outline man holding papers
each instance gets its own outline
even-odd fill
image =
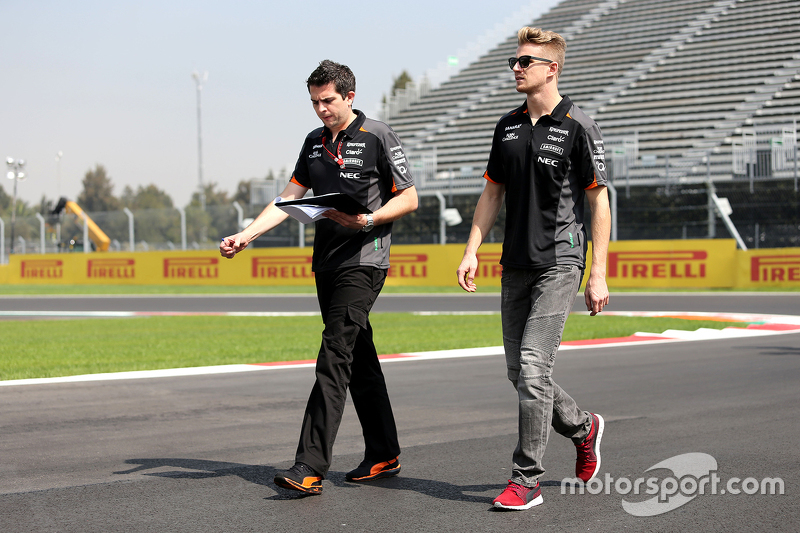
[[[374,345],[368,315],[384,283],[388,270],[392,222],[418,208],[418,199],[404,151],[396,134],[384,123],[369,119],[360,111],[352,109],[355,92],[355,77],[348,67],[325,59],[308,79],[307,86],[313,107],[324,126],[311,132],[306,138],[290,182],[279,197],[284,201],[302,198],[311,188],[316,196],[343,192],[372,213],[349,214],[335,209],[328,210],[317,220],[312,263],[323,321],[325,325],[316,366],[316,380],[307,404],[294,466],[275,475],[275,483],[279,486],[309,494],[319,494],[331,463],[333,445],[342,417],[348,386],[363,430],[365,448],[364,461],[345,476],[348,481],[358,482],[393,476],[400,472],[397,432],[385,382]],[[272,202],[243,232],[222,239],[220,254],[230,259],[255,239],[273,228],[289,216]]]

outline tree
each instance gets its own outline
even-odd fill
[[[403,70],[400,75],[394,78],[392,87],[391,92],[391,96],[395,96],[398,90],[406,88],[408,84],[413,82],[411,77],[406,70]],[[382,99],[382,103],[386,104],[387,100],[387,96],[384,94]]]
[[[174,207],[173,201],[170,195],[153,184],[144,187],[140,185],[135,193],[129,186],[126,186],[121,197],[122,206],[132,209],[170,209]]]
[[[392,93],[392,96],[396,95],[397,91],[401,89],[405,89],[409,83],[412,83],[413,81],[411,77],[406,70],[403,70],[399,76],[394,79],[391,95]]]
[[[5,214],[10,212],[12,201],[12,197],[7,194],[0,184],[0,213]]]
[[[105,168],[101,165],[97,164],[94,170],[87,171],[83,180],[83,190],[78,197],[77,202],[85,212],[103,212],[119,210],[121,206],[120,201],[113,194],[113,185],[109,176],[107,176]]]
[[[232,200],[237,202],[244,207],[250,204],[251,192],[251,185],[249,180],[241,180],[238,184],[234,195]]]
[[[131,209],[134,213],[136,240],[150,243],[175,242],[180,241],[180,221],[178,212],[174,208],[173,201],[169,195],[154,184],[139,186],[135,191],[129,186],[125,187],[120,198],[121,206]],[[116,238],[121,241],[127,240],[127,217],[117,217],[118,222],[124,220],[125,224]]]
[[[51,199],[47,199],[43,194],[40,200],[39,210],[40,214],[45,215],[49,215],[53,210],[55,206],[55,202]]]
[[[204,190],[206,202],[206,206],[229,205],[232,201],[228,196],[227,191],[216,190],[217,184],[213,182],[204,185]],[[199,192],[193,192],[189,207],[200,207],[200,201]]]
[[[217,190],[217,183],[211,182],[204,186],[205,202],[206,209],[202,212],[199,192],[193,193],[191,201],[186,211],[187,221],[187,239],[202,242],[212,239],[217,241],[222,237],[236,232],[236,213],[232,205],[232,200],[226,191]]]

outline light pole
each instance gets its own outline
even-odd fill
[[[197,106],[197,121],[198,143],[198,174],[199,194],[201,209],[205,212],[206,205],[206,201],[203,180],[202,145],[201,110],[201,93],[203,84],[208,78],[208,73],[206,70],[202,75],[196,70],[191,74],[196,84]]]
[[[6,161],[8,171],[7,172],[7,178],[14,180],[11,220],[11,230],[10,253],[13,253],[15,233],[15,222],[17,194],[17,182],[25,179],[26,175],[24,171],[25,161],[23,160],[15,160],[11,157],[8,157]]]

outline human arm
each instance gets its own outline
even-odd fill
[[[483,191],[476,207],[469,237],[461,263],[457,270],[457,280],[460,287],[468,292],[474,292],[478,289],[473,280],[478,267],[477,251],[494,224],[503,202],[505,191],[505,185],[487,180]]]
[[[397,190],[392,197],[380,208],[372,214],[374,226],[390,223],[416,210],[418,206],[418,197],[416,189],[413,185],[408,188]],[[367,223],[366,214],[351,215],[335,210],[329,210],[322,215],[334,221],[347,228],[361,230]]]
[[[604,185],[585,190],[591,212],[592,246],[592,259],[590,275],[587,280],[584,296],[587,309],[593,317],[602,310],[609,302],[609,294],[606,281],[606,263],[610,231],[610,212],[607,189]]]
[[[233,258],[235,254],[243,250],[255,239],[274,228],[286,219],[288,215],[277,207],[275,206],[274,201],[267,206],[249,226],[239,233],[223,238],[220,244],[220,254],[224,257],[229,258]],[[308,189],[293,182],[290,182],[281,194],[281,198],[288,200],[301,198],[307,193]]]

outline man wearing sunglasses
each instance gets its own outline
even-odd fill
[[[398,436],[384,378],[378,359],[368,315],[387,277],[392,222],[417,208],[418,199],[404,151],[396,134],[386,124],[370,119],[352,107],[355,96],[355,77],[347,66],[324,60],[308,79],[307,85],[312,105],[323,126],[314,130],[306,137],[291,180],[280,196],[287,200],[302,198],[311,188],[316,195],[345,192],[370,210],[370,214],[351,215],[335,210],[326,211],[323,218],[316,222],[312,264],[324,326],[316,367],[316,380],[307,404],[294,466],[276,474],[274,480],[277,485],[306,494],[320,494],[332,459],[332,449],[344,408],[348,387],[363,430],[365,453],[363,463],[345,475],[348,481],[361,482],[398,475],[400,469]],[[273,202],[242,232],[222,239],[220,254],[230,259],[258,237],[288,218]]]
[[[485,188],[477,204],[468,243],[457,273],[459,286],[470,293],[476,290],[474,279],[478,265],[477,250],[492,227],[505,198],[506,218],[502,257],[502,329],[508,376],[519,397],[519,440],[513,455],[512,476],[505,491],[493,501],[495,508],[521,510],[543,503],[538,480],[544,472],[542,461],[551,425],[557,433],[571,439],[577,448],[576,477],[587,483],[600,469],[599,447],[604,428],[603,417],[580,409],[574,400],[552,380],[553,366],[566,321],[583,278],[588,240],[583,222],[584,198],[591,208],[592,264],[585,291],[585,303],[592,316],[602,311],[610,299],[605,278],[610,225],[603,142],[598,126],[568,98],[559,94],[558,81],[564,62],[566,43],[559,34],[525,26],[519,31],[516,56],[507,60],[514,74],[517,91],[526,95],[526,103],[502,117],[496,126],[485,176]]]

